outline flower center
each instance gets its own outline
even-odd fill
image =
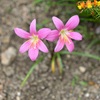
[[[35,47],[36,47],[37,43],[38,43],[39,39],[37,35],[34,35],[30,37],[31,43],[32,41],[32,46]]]
[[[70,42],[70,41],[68,37],[69,33],[70,32],[65,29],[62,29],[60,32],[60,38],[65,42],[71,43]]]
[[[66,29],[62,29],[60,32],[61,37],[64,38],[66,37],[67,31]]]

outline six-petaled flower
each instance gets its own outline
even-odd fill
[[[27,51],[28,51],[28,54],[31,60],[34,61],[37,59],[39,52],[39,50],[45,53],[49,52],[48,51],[47,47],[46,46],[42,41],[42,39],[45,39],[47,35],[51,32],[51,29],[47,28],[43,28],[38,31],[36,31],[36,19],[35,19],[31,22],[30,27],[30,32],[27,32],[19,28],[15,28],[14,30],[17,35],[22,38],[27,39],[27,41],[22,44],[19,50],[22,54],[23,53]]]
[[[74,49],[74,44],[72,40],[70,39],[78,40],[82,40],[82,35],[80,33],[76,32],[73,31],[73,29],[77,27],[79,23],[79,19],[78,15],[75,15],[71,17],[65,25],[63,23],[60,19],[54,16],[55,17],[52,17],[53,22],[57,29],[57,30],[52,31],[52,32],[51,36],[48,37],[55,37],[56,36],[55,40],[56,39],[58,38],[58,41],[56,46],[54,50],[56,52],[58,52],[63,49],[63,48],[65,44],[69,52],[72,52]]]

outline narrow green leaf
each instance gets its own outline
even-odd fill
[[[86,86],[89,84],[85,81],[80,81],[79,83],[81,84],[79,85]]]
[[[71,84],[73,87],[78,83],[79,79],[80,78],[76,75],[75,75],[72,80]]]
[[[37,0],[33,1],[33,5],[34,3],[35,5],[40,3],[44,1],[42,0]]]
[[[57,53],[57,61],[59,68],[61,75],[63,71],[63,67],[62,60],[59,53]]]
[[[76,85],[76,81],[73,77],[71,84],[73,87]]]
[[[35,62],[34,63],[28,72],[26,76],[22,82],[21,85],[21,87],[23,87],[31,74],[35,68],[37,64],[43,60],[43,57],[42,57]]]
[[[94,45],[100,43],[100,39],[94,39],[89,45],[87,48],[89,49],[90,48]]]
[[[54,74],[55,70],[55,55],[53,55],[53,57],[51,61],[51,69]]]
[[[62,51],[58,53],[63,54],[70,54],[80,56],[88,57],[93,59],[100,60],[100,57],[98,56],[87,53],[81,52],[73,52],[71,53],[67,51]]]
[[[75,75],[73,79],[72,80],[71,85],[74,87],[77,83],[79,79],[79,77]]]

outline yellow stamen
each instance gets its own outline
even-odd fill
[[[67,42],[70,44],[70,41],[68,37],[69,33],[70,32],[65,29],[62,29],[60,32],[60,37],[62,41]]]
[[[32,43],[31,47],[32,45],[35,49],[37,42],[38,44],[39,39],[37,35],[34,35],[30,37],[30,39]]]

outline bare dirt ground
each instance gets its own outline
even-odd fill
[[[11,55],[14,57],[8,57],[2,58],[0,57],[1,62],[0,65],[0,100],[100,100],[100,61],[93,59],[71,55],[66,55],[62,56],[62,58],[64,66],[64,74],[62,75],[59,74],[58,67],[53,75],[52,71],[51,73],[50,60],[50,54],[47,54],[45,59],[37,66],[32,74],[26,84],[23,88],[20,88],[20,85],[25,76],[29,70],[33,63],[28,57],[26,52],[24,55],[19,53],[18,50],[20,46],[24,41],[24,40],[16,36],[13,30],[15,27],[19,27],[23,29],[28,30],[29,24],[35,17],[37,20],[37,24],[42,23],[46,20],[50,20],[51,21],[47,24],[42,26],[47,27],[54,28],[54,26],[51,20],[52,15],[58,16],[65,21],[69,17],[63,13],[65,12],[60,11],[63,10],[59,7],[58,7],[48,12],[48,6],[43,3],[42,3],[38,5],[34,5],[32,0],[0,0],[0,51],[0,55],[5,53],[5,51],[8,51],[6,55]],[[91,49],[87,50],[86,48],[88,44],[89,40],[88,42],[83,39],[83,41],[79,42],[75,42],[75,51],[88,52],[92,54],[99,55],[100,55],[100,45],[96,45],[91,48]],[[74,86],[72,86],[73,79],[76,79],[77,76],[78,80]],[[88,83],[86,86],[82,85],[84,81]]]

